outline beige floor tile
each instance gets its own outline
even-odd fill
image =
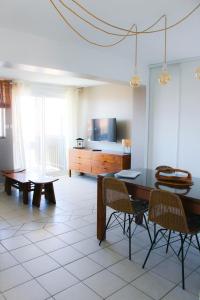
[[[69,226],[65,225],[67,224],[62,224],[59,223],[55,224],[49,224],[45,226],[45,230],[46,230],[51,233],[51,234],[56,235],[68,232],[74,230]]]
[[[175,284],[157,275],[152,273],[153,272],[149,272],[147,273],[146,273],[137,279],[132,282],[132,285],[146,294],[150,296],[154,299],[158,300],[162,298],[165,295],[174,287],[175,287]]]
[[[30,280],[32,281],[27,282],[4,293],[6,300],[29,300],[45,300],[50,295],[34,280]]]
[[[52,295],[53,295],[62,291],[79,282],[79,281],[66,270],[63,268],[59,268],[59,269],[52,271],[48,273],[37,278],[37,281]]]
[[[2,247],[4,246],[0,244],[0,253],[3,253],[7,251],[8,250],[4,247]]]
[[[179,283],[181,280],[181,275],[182,273],[181,268],[181,264],[172,262],[170,259],[167,259],[159,264],[151,270],[154,273],[174,283]],[[190,272],[190,271],[186,266],[185,268],[185,276],[187,276]]]
[[[22,247],[15,250],[11,251],[11,253],[20,263],[25,262],[38,257],[44,255],[44,252],[39,249],[38,247],[33,244]]]
[[[153,299],[144,294],[143,293],[132,286],[130,285],[128,285],[118,291],[111,296],[106,299],[109,300],[134,300],[151,300]]]
[[[28,239],[22,236],[17,236],[19,237],[14,237],[4,240],[1,242],[6,249],[10,250],[17,249],[17,248],[22,247],[31,243]]]
[[[134,263],[128,259],[126,259],[124,260],[119,262],[108,268],[108,270],[120,277],[124,280],[128,282],[130,282],[132,281],[146,272],[146,270],[142,269],[141,265]]]
[[[115,252],[127,258],[129,255],[129,244],[127,240],[125,239],[124,239],[120,241],[111,245],[109,248]],[[132,251],[130,252],[135,253],[143,248],[141,248],[142,246],[132,242]]]
[[[35,242],[36,242],[52,237],[53,235],[49,232],[45,230],[41,229],[41,230],[32,231],[32,232],[25,234],[26,237],[34,243]]]
[[[186,278],[185,277],[185,282],[186,290],[190,293],[200,297],[200,274],[196,272],[194,272],[191,274]],[[200,260],[200,257],[199,258]]]
[[[113,251],[107,248],[105,248],[89,255],[88,257],[101,265],[106,268],[107,267],[108,267],[119,261],[124,259],[124,257]]]
[[[24,268],[28,270],[27,271],[31,273],[33,277],[36,277],[46,273],[55,269],[59,267],[59,265],[52,259],[49,256],[45,255],[44,255],[24,263],[23,264]]]
[[[193,295],[186,290],[181,289],[183,288],[177,287],[174,289],[165,296],[162,300],[199,300],[199,297]]]
[[[6,253],[0,254],[0,270],[1,272],[4,268],[5,269],[9,268],[18,264],[17,260],[10,254],[7,251]]]
[[[153,267],[159,264],[163,261],[167,259],[157,254],[152,251],[146,264],[145,268],[146,270],[150,270]],[[146,250],[142,250],[134,254],[132,257],[133,262],[135,262],[140,265],[142,266],[146,257],[148,250],[144,249]]]
[[[87,239],[87,237],[83,234],[77,231],[78,230],[73,230],[73,231],[56,236],[63,241],[70,245],[74,244],[85,239]]]
[[[42,250],[47,253],[66,247],[66,243],[65,243],[59,239],[55,237],[51,237],[53,238],[49,238],[36,243],[36,247],[37,246]]]
[[[85,284],[93,290],[99,295],[104,298],[107,297],[127,284],[126,283],[126,282],[122,280],[118,277],[106,270],[104,270],[90,277],[84,281]]]
[[[67,247],[63,248],[50,253],[49,255],[61,265],[63,266],[76,260],[84,256],[83,255],[75,249],[70,246]]]
[[[73,300],[77,299],[86,300],[98,300],[103,299],[96,294],[90,289],[86,286],[81,283],[78,284],[58,294],[54,297],[55,299],[56,300],[66,300],[68,299]]]
[[[31,275],[21,266],[18,265],[8,269],[0,272],[0,291],[3,292],[16,286],[32,279]]]
[[[83,280],[89,277],[102,270],[103,268],[103,267],[86,257],[84,257],[76,261],[65,266],[65,269],[69,271],[81,280]]]
[[[101,247],[100,248],[99,243],[96,238],[89,238],[91,239],[87,239],[79,242],[75,244],[73,244],[73,247],[84,254],[87,255],[99,250]]]

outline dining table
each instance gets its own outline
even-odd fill
[[[129,194],[134,198],[146,201],[149,201],[151,191],[155,189],[160,189],[168,191],[177,194],[180,198],[183,204],[184,209],[188,214],[192,213],[200,216],[200,178],[196,177],[192,177],[192,184],[189,186],[171,186],[168,184],[158,182],[155,176],[156,170],[150,169],[136,169],[136,171],[141,173],[135,178],[126,178],[118,177],[118,179],[122,180],[126,185]],[[106,177],[116,177],[115,173],[110,173],[108,174],[102,174],[98,175],[97,180],[97,228],[96,235],[98,240],[102,240],[103,235],[106,239],[106,235],[104,235],[104,232],[106,224],[106,205],[104,204],[103,189],[103,179]],[[138,220],[138,223],[143,221],[142,220]]]

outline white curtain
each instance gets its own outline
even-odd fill
[[[25,87],[23,83],[13,83],[12,88],[12,122],[13,142],[13,152],[14,168],[26,168],[25,158],[24,147],[22,124],[21,111],[21,105],[22,97],[26,97],[27,92]]]
[[[53,173],[62,171],[66,172],[68,165],[67,161],[69,148],[71,148],[76,137],[77,127],[78,101],[79,101],[77,89],[70,88],[66,89],[62,87],[56,87],[43,85],[29,84],[26,89],[19,84],[13,87],[14,106],[13,104],[13,123],[14,153],[14,161],[15,167],[23,167],[42,173]]]

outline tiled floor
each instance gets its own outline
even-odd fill
[[[198,252],[190,251],[186,263],[186,291],[181,290],[181,271],[179,262],[171,253],[167,255],[161,248],[152,253],[145,269],[141,267],[149,246],[149,241],[145,231],[140,227],[132,241],[132,262],[128,260],[128,241],[123,235],[120,228],[115,228],[107,234],[107,240],[99,247],[96,237],[96,182],[94,178],[74,176],[70,179],[64,177],[54,184],[57,201],[57,206],[46,205],[44,199],[40,209],[23,205],[22,200],[17,193],[12,196],[7,196],[1,187],[0,196],[0,299],[17,300],[41,300],[45,299],[64,300],[98,300],[102,299],[117,300],[148,300],[152,299],[175,300],[198,300],[200,289],[200,256]]]

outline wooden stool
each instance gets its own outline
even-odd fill
[[[46,199],[51,203],[56,204],[55,194],[54,191],[53,182],[57,181],[59,179],[52,179],[48,177],[44,177],[34,180],[29,180],[33,185],[34,187],[33,200],[32,204],[35,206],[39,207],[40,205],[41,198],[42,194],[44,194]]]

